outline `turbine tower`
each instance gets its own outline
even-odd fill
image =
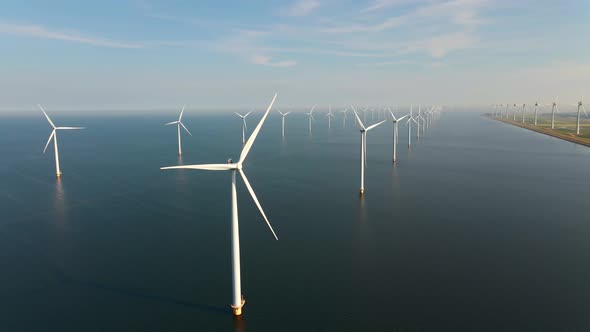
[[[398,136],[398,122],[410,115],[408,114],[400,118],[398,118],[397,119],[389,107],[389,112],[392,118],[393,122],[393,163],[397,162],[396,161],[397,151],[397,145],[399,141]]]
[[[236,112],[234,113],[237,115],[242,119],[242,144],[245,144],[246,140],[245,141],[245,136],[247,128],[246,121],[247,116],[253,111],[251,109],[251,111],[247,113],[244,115],[242,115]]]
[[[267,224],[275,239],[278,239],[251,186],[242,168],[243,163],[247,156],[255,140],[277,97],[277,94],[275,94],[264,115],[252,133],[248,140],[244,145],[238,162],[234,163],[230,158],[227,164],[210,164],[162,167],[163,170],[172,169],[190,169],[220,171],[231,171],[232,184],[231,185],[231,201],[232,209],[231,213],[232,217],[231,229],[232,249],[232,272],[233,294],[231,307],[235,316],[241,316],[245,300],[241,292],[240,255],[238,213],[236,183],[236,173],[239,173],[243,181],[253,200]]]
[[[522,122],[524,125],[525,121],[526,107],[526,105],[524,102],[522,106],[523,107],[522,110]]]
[[[351,106],[355,115],[357,121],[360,128],[361,138],[361,150],[360,154],[361,158],[360,159],[361,165],[360,195],[364,195],[364,177],[366,161],[366,144],[367,140],[366,135],[368,131],[378,126],[388,120],[382,120],[382,121],[368,127],[365,127],[355,110],[353,106]]]
[[[53,129],[43,151],[44,154],[48,146],[52,139],[54,143],[55,161],[56,167],[56,173],[57,179],[61,177],[62,173],[60,169],[59,158],[57,138],[57,130],[78,130],[85,129],[85,127],[56,127],[52,121],[42,107],[38,104],[39,109],[41,110],[46,118]]]
[[[183,106],[179,116],[179,120],[171,122],[164,124],[166,125],[170,125],[177,124],[178,140],[178,155],[180,156],[182,155],[181,138],[181,132],[180,127],[184,128],[188,134],[192,136],[192,135],[182,122],[182,118],[185,107],[186,106]]]

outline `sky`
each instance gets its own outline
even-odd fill
[[[23,1],[3,0],[0,5],[0,111],[32,110],[38,102],[47,108],[89,110],[176,109],[183,105],[196,110],[248,108],[267,104],[275,91],[280,94],[276,104],[286,108],[302,108],[311,105],[406,105],[410,104],[487,105],[498,103],[548,103],[557,96],[565,104],[574,103],[584,96],[590,98],[590,0],[537,1],[521,0],[367,0],[193,1],[120,0],[90,1]]]

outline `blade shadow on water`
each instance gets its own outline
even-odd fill
[[[86,288],[113,293],[120,295],[142,299],[157,302],[177,305],[217,314],[228,315],[232,314],[231,308],[219,307],[198,303],[157,294],[152,294],[139,290],[118,286],[113,286],[99,282],[79,280],[65,274],[58,266],[54,268],[58,281],[61,283]]]

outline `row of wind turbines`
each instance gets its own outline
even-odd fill
[[[517,111],[521,106],[521,114],[522,118],[521,122],[525,125],[526,121],[527,104],[511,104],[497,104],[491,105],[494,107],[493,116],[499,118],[504,118],[509,119],[509,107],[512,107],[512,120],[517,122]],[[533,124],[537,127],[538,112],[541,107],[547,106],[551,106],[551,129],[555,129],[555,112],[560,113],[557,104],[559,97],[556,97],[552,103],[548,104],[541,104],[537,101],[533,104],[534,116]],[[583,100],[583,96],[578,103],[566,105],[569,106],[573,106],[577,107],[576,135],[580,135],[581,113],[583,112],[587,118],[588,114],[585,108]]]
[[[243,165],[264,123],[273,107],[277,97],[275,93],[263,116],[247,140],[246,139],[246,118],[252,111],[243,115],[236,113],[242,120],[242,139],[243,145],[239,159],[235,162],[231,159],[222,164],[210,164],[188,165],[161,167],[162,170],[183,169],[217,171],[231,171],[231,234],[232,276],[232,302],[231,307],[235,316],[240,316],[246,300],[242,294],[241,285],[240,250],[239,226],[236,185],[238,173],[273,236],[277,241],[278,238],[263,209],[243,169]],[[368,109],[363,110],[366,119],[362,120],[354,106],[347,107],[343,112],[343,125],[346,125],[346,112],[351,109],[361,133],[360,150],[360,194],[363,195],[365,191],[364,185],[365,169],[367,158],[367,133],[371,130],[388,121],[386,115],[390,114],[393,127],[393,164],[397,158],[397,146],[399,142],[399,122],[405,120],[408,128],[408,148],[411,149],[412,125],[417,125],[416,135],[418,139],[431,126],[436,117],[440,115],[441,107],[434,106],[423,113],[420,106],[416,116],[413,115],[413,104],[408,114],[397,118],[390,108],[384,109],[377,109],[378,115],[386,118],[369,126],[365,126]],[[53,130],[45,147],[44,152],[53,138],[54,143],[57,178],[61,177],[57,141],[57,130],[73,130],[84,129],[84,127],[56,127],[43,108],[38,105],[50,124]],[[182,156],[181,129],[192,135],[182,121],[185,107],[183,106],[178,119],[164,125],[176,125],[178,138],[178,154]],[[292,112],[283,112],[277,110],[282,118],[282,135],[285,136],[285,117]],[[311,133],[312,127],[313,113],[316,106],[313,106],[307,114],[309,118],[309,132]],[[327,116],[328,122],[328,127],[331,128],[331,120],[335,117],[330,106]],[[373,117],[376,110],[372,110]]]

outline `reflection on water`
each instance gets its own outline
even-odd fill
[[[62,228],[66,226],[67,217],[66,212],[66,199],[64,191],[63,184],[61,178],[57,178],[55,186],[54,199],[54,208],[56,217],[55,220],[58,227]]]
[[[245,322],[243,318],[243,316],[234,316],[233,324],[234,330],[236,332],[244,332],[245,330]]]

